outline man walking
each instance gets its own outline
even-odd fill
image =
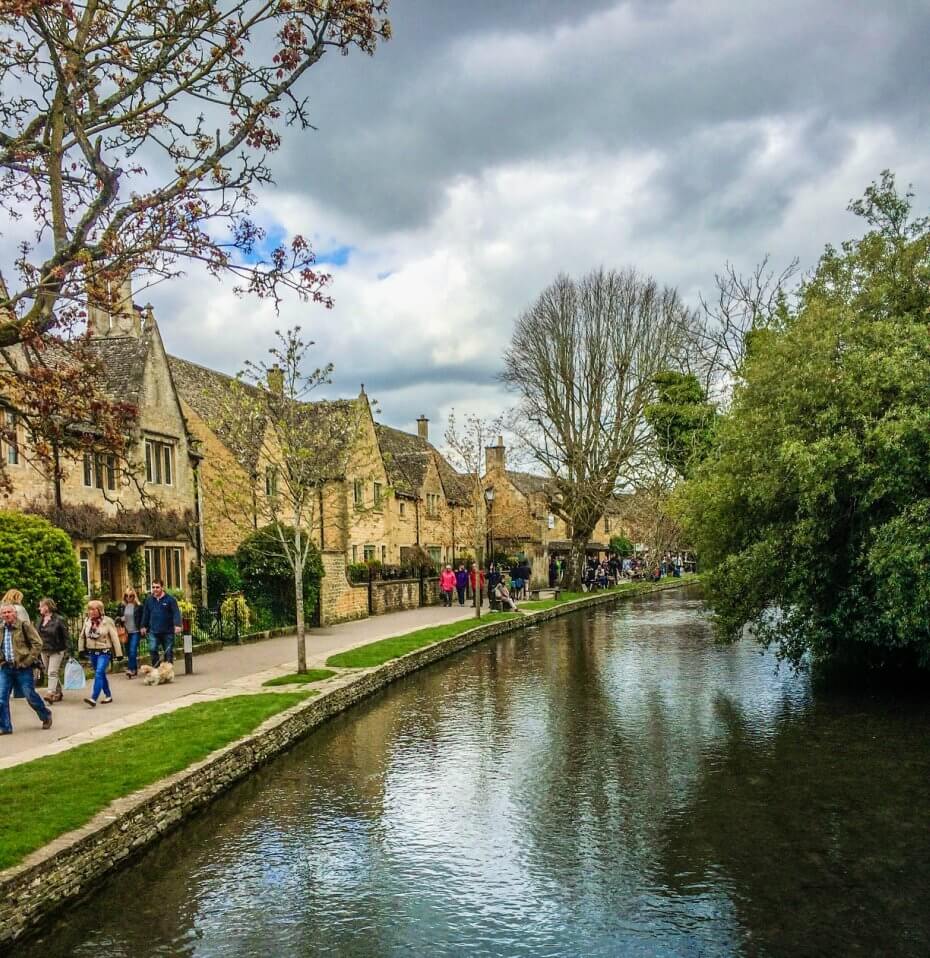
[[[3,604],[0,608],[2,635],[0,639],[0,735],[12,734],[12,727],[10,705],[10,695],[14,688],[23,696],[42,721],[42,729],[49,729],[52,725],[52,713],[35,690],[33,674],[33,666],[41,659],[42,641],[35,629],[30,623],[19,620],[15,606],[11,604]]]
[[[147,635],[152,668],[159,665],[159,645],[163,646],[165,662],[173,663],[174,636],[181,633],[181,613],[176,599],[165,592],[161,580],[155,579],[152,583],[152,589],[143,606],[141,622],[141,635]]]

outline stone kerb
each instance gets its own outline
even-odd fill
[[[0,873],[0,953],[5,953],[12,943],[55,913],[89,893],[103,875],[118,868],[161,837],[167,830],[203,807],[261,765],[285,751],[318,725],[400,678],[481,641],[587,607],[687,584],[675,582],[631,593],[595,595],[508,620],[491,621],[443,641],[427,646],[368,670],[346,673],[348,681],[265,721],[258,729],[179,773],[114,802],[84,826],[59,837],[21,863]]]

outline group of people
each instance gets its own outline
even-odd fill
[[[0,643],[0,734],[12,734],[10,702],[11,694],[24,698],[40,719],[43,729],[51,728],[53,718],[50,706],[63,700],[62,665],[69,650],[70,640],[68,622],[58,611],[55,601],[48,596],[38,600],[38,623],[34,627],[19,590],[10,588],[0,601],[2,636]],[[125,675],[130,680],[138,675],[138,650],[141,637],[147,636],[152,665],[158,667],[161,651],[165,661],[172,662],[175,636],[181,632],[181,615],[177,600],[165,591],[162,581],[155,579],[150,594],[141,604],[134,589],[127,589],[115,619],[105,614],[104,603],[94,599],[87,601],[85,617],[77,640],[77,658],[88,660],[94,677],[92,692],[82,700],[91,708],[114,701],[107,676],[113,661],[123,661],[124,647],[128,660]],[[43,698],[36,690],[36,670],[47,675],[47,691]]]
[[[458,569],[454,571],[451,564],[445,565],[439,576],[439,587],[442,606],[451,607],[457,597],[459,606],[464,606],[469,598],[473,600],[477,591],[479,604],[483,604],[486,587],[489,595],[500,602],[505,608],[516,609],[516,598],[525,597],[531,573],[528,564],[511,569],[509,586],[502,573],[491,562],[487,575],[474,562],[468,570],[463,563],[459,563]]]

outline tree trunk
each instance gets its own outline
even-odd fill
[[[588,533],[582,534],[575,533],[572,537],[565,584],[567,591],[581,591],[586,557],[586,545],[589,538]]]
[[[295,560],[293,565],[295,576],[295,599],[297,642],[297,673],[305,673],[307,669],[304,612],[303,571],[305,562],[302,544],[302,537],[299,527],[295,527]]]

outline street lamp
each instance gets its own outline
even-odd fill
[[[491,514],[494,498],[494,491],[493,487],[487,487],[484,492],[487,508],[487,535],[486,539],[487,557],[487,565],[489,569],[493,556],[493,542],[491,518]]]

